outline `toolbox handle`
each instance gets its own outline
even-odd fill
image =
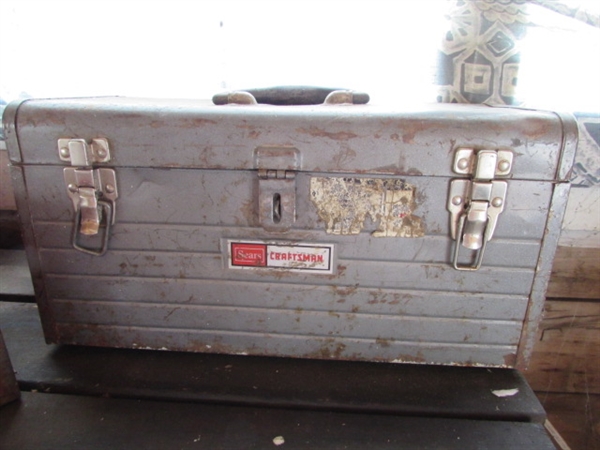
[[[282,106],[297,105],[338,104],[344,103],[357,104],[364,104],[368,103],[370,99],[367,93],[344,89],[306,86],[279,86],[275,87],[249,89],[220,93],[213,96],[212,100],[215,105],[223,105],[232,103],[243,104],[266,104]]]

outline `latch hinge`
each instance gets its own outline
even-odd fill
[[[261,179],[291,179],[295,178],[295,172],[287,170],[278,170],[258,169],[258,177]]]
[[[512,170],[513,152],[506,150],[490,150],[458,149],[455,155],[453,167],[454,172],[464,175],[469,175],[470,178],[452,180],[449,193],[447,207],[451,214],[451,220],[450,225],[452,238],[456,241],[453,256],[453,267],[458,270],[479,270],[487,244],[492,237],[497,224],[498,217],[504,209],[508,182],[496,179],[509,176]],[[475,251],[474,262],[467,265],[458,263],[461,246]]]
[[[115,170],[108,168],[95,168],[91,166],[95,163],[102,163],[110,161],[110,152],[107,139],[94,139],[89,142],[83,139],[58,139],[58,149],[60,159],[71,163],[72,167],[64,168],[63,173],[67,193],[73,204],[74,212],[74,224],[71,238],[73,247],[82,252],[94,255],[103,255],[107,249],[110,227],[115,223],[115,203],[118,197],[117,184]],[[81,245],[80,235],[88,238],[100,234],[99,243],[93,247]]]
[[[289,230],[296,220],[296,189],[295,172],[300,166],[300,155],[297,149],[289,147],[260,147],[255,150],[255,164],[258,174],[258,213],[260,225],[267,231],[283,232]]]
[[[89,142],[84,139],[74,139],[62,138],[58,140],[59,157],[61,161],[70,162],[71,166],[80,167],[87,167],[91,166],[95,163],[104,163],[110,161],[110,151],[108,141],[103,138],[99,138],[93,139]]]

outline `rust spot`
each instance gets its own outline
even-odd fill
[[[360,309],[359,306],[355,305],[356,306],[353,306],[351,310],[353,312],[351,313],[355,313],[359,312]]]
[[[417,133],[426,130],[430,130],[430,125],[424,121],[420,121],[418,122],[410,122],[405,124],[405,130],[402,136],[402,141],[407,144],[412,144]]]
[[[402,173],[410,176],[422,176],[423,174],[421,171],[415,168],[409,168],[409,169]]]
[[[178,124],[183,128],[193,128],[201,126],[210,125],[214,125],[218,124],[218,122],[214,120],[203,118],[191,118],[187,119],[184,119],[180,121],[178,121]]]
[[[549,121],[542,119],[532,118],[521,123],[527,126],[523,127],[523,133],[528,137],[533,140],[537,140],[542,138],[547,137],[549,131],[553,129],[555,125]]]
[[[390,347],[390,339],[376,338],[375,343],[381,347],[385,348]]]
[[[512,353],[511,353],[503,356],[504,361],[506,366],[512,367],[516,364],[516,360],[517,360],[516,354]]]
[[[392,165],[382,166],[369,170],[365,170],[364,173],[374,173],[393,174],[400,174],[403,172],[402,171],[397,165],[391,164]]]
[[[308,128],[310,129],[300,128],[296,129],[297,132],[310,135],[314,137],[318,137],[327,138],[334,140],[341,141],[346,141],[358,137],[358,135],[352,132],[348,131],[331,132],[315,127]]]
[[[358,284],[353,285],[355,286],[350,286],[343,288],[335,286],[333,286],[334,291],[336,295],[343,296],[347,296],[351,295],[355,293],[359,286]]]
[[[341,359],[343,353],[346,347],[346,345],[342,343],[336,343],[335,339],[331,338],[328,338],[322,347],[315,351],[304,355],[305,357],[319,359]]]
[[[403,354],[396,356],[398,357],[394,359],[394,362],[400,362],[407,363],[414,362],[419,363],[423,363],[427,362],[422,356],[420,352],[418,352],[417,355]]]
[[[397,133],[394,133],[390,135],[390,139],[396,141],[397,141],[401,138],[400,137]]]

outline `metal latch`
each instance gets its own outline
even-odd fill
[[[108,168],[92,168],[92,164],[100,162],[107,162],[111,159],[107,139],[95,139],[90,142],[80,139],[58,139],[59,156],[61,160],[70,162],[74,167],[68,167],[63,170],[64,180],[68,195],[73,204],[74,212],[74,221],[71,239],[74,248],[85,253],[98,256],[106,253],[111,227],[115,221],[115,202],[118,196],[115,170]],[[94,246],[80,244],[80,236],[91,241],[91,237],[100,235],[98,241]]]
[[[108,141],[102,138],[93,139],[89,142],[83,139],[72,139],[64,138],[58,140],[59,156],[61,161],[70,162],[71,166],[80,167],[87,167],[91,166],[95,163],[102,163],[110,161],[110,151]]]
[[[300,166],[299,153],[296,148],[280,147],[260,147],[255,150],[255,165],[258,170],[258,213],[260,225],[267,231],[286,231],[290,229],[296,220],[296,194],[295,171]]]
[[[512,169],[513,153],[507,150],[490,150],[458,149],[455,155],[453,169],[455,173],[470,176],[470,178],[452,180],[448,200],[447,208],[451,214],[451,235],[455,242],[453,257],[453,267],[458,270],[478,270],[481,266],[487,244],[492,238],[500,213],[504,210],[507,188],[507,182],[496,179],[510,175]],[[475,255],[471,264],[459,264],[459,256],[461,247],[474,251]]]

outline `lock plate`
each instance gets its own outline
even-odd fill
[[[268,231],[288,231],[296,220],[296,198],[295,173],[288,171],[259,171],[259,221],[262,227]]]
[[[290,147],[260,147],[255,150],[254,155],[255,166],[258,170],[258,215],[259,223],[266,231],[277,232],[283,232],[289,230],[293,225],[296,219],[296,193],[295,170],[300,169],[300,154],[297,149]]]

